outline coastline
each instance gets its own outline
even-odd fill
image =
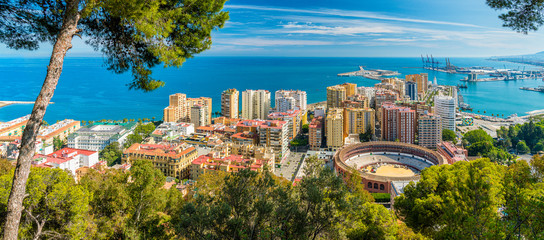
[[[307,104],[307,109],[312,111],[317,107],[322,106],[326,106],[327,102],[328,101],[320,101],[322,102],[318,102]]]

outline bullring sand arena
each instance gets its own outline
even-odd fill
[[[341,174],[348,174],[354,170],[356,170],[367,190],[371,192],[389,192],[391,188],[391,182],[396,181],[417,181],[420,177],[421,170],[434,165],[441,165],[446,163],[446,159],[441,155],[434,151],[417,145],[403,143],[378,141],[352,144],[343,147],[336,152],[334,158],[334,166],[336,171]]]
[[[432,164],[424,161],[424,160],[409,156],[388,154],[366,154],[351,158],[346,161],[347,165],[362,172],[379,176],[392,177],[396,176],[401,177],[409,177],[418,175],[423,169],[432,165]]]

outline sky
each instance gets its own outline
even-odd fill
[[[442,57],[481,57],[528,54],[544,51],[544,30],[523,35],[502,27],[502,21],[497,17],[500,13],[487,6],[484,0],[457,0],[451,1],[433,0],[262,0],[229,0],[224,9],[229,12],[230,19],[223,28],[213,32],[212,37],[213,44],[211,49],[201,55],[208,56],[264,56],[287,57],[418,57],[422,54],[429,54]],[[0,46],[0,56],[45,57],[51,53],[51,47],[46,43],[37,51],[16,51]],[[101,56],[84,44],[84,40],[76,38],[68,56]]]

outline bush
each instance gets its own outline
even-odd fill
[[[375,200],[375,202],[381,203],[379,202],[390,202],[391,200],[391,195],[388,193],[371,193],[371,194]]]

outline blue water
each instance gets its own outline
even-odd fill
[[[132,79],[129,74],[116,75],[106,70],[100,58],[67,58],[62,75],[54,96],[44,119],[49,122],[70,118],[81,120],[117,119],[130,118],[162,118],[162,109],[168,105],[168,95],[175,93],[185,93],[190,97],[212,97],[214,111],[220,111],[220,93],[227,88],[235,88],[241,91],[247,89],[266,89],[273,92],[279,89],[298,89],[308,91],[308,103],[327,100],[325,87],[349,81],[356,83],[360,86],[372,86],[380,81],[371,80],[358,77],[336,77],[338,73],[358,70],[357,66],[362,65],[370,69],[383,69],[400,71],[401,75],[428,72],[430,80],[437,76],[438,84],[457,85],[464,76],[430,71],[419,68],[421,64],[420,58],[286,58],[264,57],[199,57],[189,60],[180,68],[157,68],[154,72],[154,76],[167,82],[165,87],[149,93],[127,89],[126,85]],[[521,91],[519,87],[535,87],[544,84],[541,80],[528,80],[470,83],[468,89],[461,89],[460,92],[475,111],[486,111],[486,114],[523,115],[528,111],[544,108],[544,93]],[[0,100],[32,101],[36,98],[46,73],[47,59],[1,58],[0,63]],[[451,62],[459,67],[478,66],[490,66],[498,68],[524,68],[529,69],[534,67],[508,63],[489,61],[478,58],[452,58]],[[33,105],[11,105],[0,109],[0,121],[6,121],[30,113]]]

